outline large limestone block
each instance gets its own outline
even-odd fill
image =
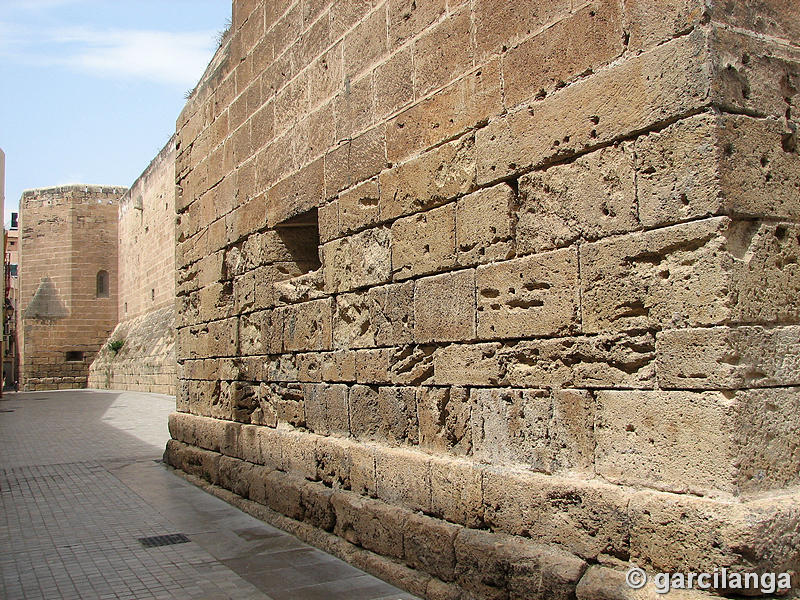
[[[562,478],[506,468],[494,467],[484,471],[483,496],[485,523],[493,530],[528,537],[535,542],[558,545],[587,560],[597,560],[599,556],[627,556],[629,551],[629,536],[630,526],[627,507],[631,494],[618,486],[574,478]]]
[[[707,104],[710,81],[705,33],[698,31],[657,47],[565,88],[533,105],[493,120],[475,135],[478,160],[478,183],[490,182],[561,157],[566,157],[644,129],[656,123]]]
[[[283,336],[283,346],[285,351],[331,350],[331,299],[321,299],[299,304],[287,306],[281,309],[284,321]]]
[[[623,387],[646,388],[654,386],[656,348],[654,336],[649,333],[634,334],[603,334],[595,336],[569,337],[523,341],[502,347],[497,357],[504,384],[519,387],[540,387],[557,388],[561,387],[596,388],[619,386]]]
[[[505,462],[523,464],[532,470],[549,473],[571,470],[591,470],[594,456],[594,398],[586,391],[562,391],[499,389],[477,389],[472,391],[472,432],[473,454],[477,459],[494,464]]]
[[[629,499],[630,537],[630,561],[656,572],[712,572],[723,564],[729,571],[752,572],[770,572],[797,571],[798,563],[797,549],[800,545],[800,519],[798,515],[798,497],[796,493],[769,495],[763,498],[745,503],[716,501],[687,495],[658,493],[644,490],[634,493]]]
[[[380,202],[379,207],[381,219],[386,220],[420,211],[443,203],[459,195],[470,192],[474,188],[476,163],[475,142],[471,135],[446,144],[388,170],[381,172],[379,180],[380,188]]]
[[[336,299],[333,327],[334,331],[333,339],[335,347],[348,348],[357,348],[407,343],[412,341],[414,317],[413,312],[413,298],[414,286],[413,282],[371,288],[366,291],[339,295]]]
[[[512,106],[545,94],[582,75],[594,72],[623,53],[624,47],[621,6],[617,0],[597,0],[586,4],[569,16],[529,38],[507,52],[503,59],[503,74],[506,106]],[[554,11],[564,6],[562,2],[549,2],[546,7]],[[520,6],[512,9],[504,7],[496,11],[492,18],[497,20],[504,10],[521,10]],[[503,30],[510,33],[514,26],[504,22]],[[480,38],[486,32],[476,32]],[[529,68],[533,64],[539,65],[536,69]],[[539,5],[541,10],[546,10],[544,5]]]
[[[471,597],[516,600],[564,600],[574,597],[574,588],[586,568],[586,563],[575,556],[560,549],[539,544],[529,539],[485,531],[461,529],[455,541],[456,565],[456,581]]]
[[[740,327],[724,327],[677,329],[665,330],[657,334],[657,368],[659,385],[663,388],[692,389],[728,389],[800,385],[800,327],[792,326],[771,328],[744,326]]]
[[[319,159],[277,183],[268,192],[267,199],[267,220],[270,225],[274,225],[318,206],[322,201],[324,194],[323,160]]]
[[[578,329],[578,262],[576,250],[565,249],[478,267],[476,276],[477,300],[478,337],[483,339],[540,336],[568,333]]]
[[[415,40],[413,61],[414,69],[414,85],[416,97],[422,97],[455,79],[473,66],[473,47],[463,42],[471,36],[471,14],[469,10],[464,9],[453,13]]]
[[[796,45],[800,35],[800,15],[795,4],[786,0],[760,0],[749,3],[723,3],[714,7],[713,17],[721,22],[759,33],[780,38]]]
[[[780,119],[785,118],[787,107],[790,111],[790,119],[800,100],[797,87],[794,83],[800,75],[800,48],[776,41],[723,27],[715,27],[711,33],[710,41],[715,72],[711,93],[715,104],[727,112],[749,114]]]
[[[457,202],[456,223],[456,239],[457,261],[459,265],[466,266],[511,258],[513,250],[514,211],[516,198],[513,189],[507,184],[500,184],[493,187],[481,190],[463,197]]]
[[[543,171],[536,171],[522,177],[519,182],[519,212],[517,228],[517,253],[526,254],[568,245],[580,238],[591,240],[635,230],[639,227],[637,216],[633,147],[631,143],[602,149],[583,156],[570,163],[551,167]]]
[[[623,0],[624,16],[624,27],[629,36],[627,45],[629,50],[640,51],[671,39],[680,33],[688,31],[692,28],[698,26],[707,15],[708,8],[704,0]]]
[[[443,271],[455,265],[456,259],[456,205],[452,203],[445,206],[396,220],[391,227],[392,239],[392,269],[395,280],[405,279],[413,276]]]
[[[501,368],[499,359],[500,343],[487,343],[483,344],[451,344],[437,349],[433,356],[434,372],[434,382],[438,385],[497,385],[501,379]]]
[[[475,270],[465,270],[421,279],[416,282],[414,298],[414,309],[415,319],[414,337],[417,342],[468,340],[475,337]]]
[[[568,15],[571,7],[569,2],[564,0],[542,3],[531,0],[526,0],[514,3],[508,3],[501,0],[477,0],[474,7],[476,31],[475,40],[479,56],[484,57],[495,52],[499,53],[506,47],[512,47],[523,38]]]
[[[714,218],[615,238],[581,246],[581,263],[583,328],[586,333],[654,327],[705,325],[744,321],[775,322],[796,321],[800,315],[794,297],[800,285],[800,272],[792,258],[800,253],[796,226],[785,224],[760,224],[756,222],[733,222],[726,218]]]
[[[283,339],[283,320],[284,312],[280,310],[266,310],[242,315],[240,319],[239,341],[241,354],[246,356],[266,354],[276,354],[281,352]]]
[[[446,140],[452,139],[496,114],[502,111],[500,60],[496,59],[489,62],[433,95],[414,104],[389,121],[386,127],[386,152],[388,160],[396,163]]]
[[[390,504],[402,506],[415,511],[430,512],[431,492],[430,465],[431,457],[420,452],[404,449],[387,448],[377,454],[375,466],[377,477],[377,492],[378,498]]]
[[[408,516],[404,523],[403,539],[405,560],[410,567],[429,573],[444,581],[452,581],[454,576],[455,562],[454,540],[461,528],[434,518],[423,515],[413,514]]]
[[[431,461],[431,514],[442,519],[469,527],[479,527],[483,520],[482,493],[482,472],[478,465],[469,461],[457,460],[435,457]]]
[[[471,425],[473,402],[467,389],[456,387],[421,387],[417,393],[417,411],[419,434],[419,446],[439,452],[460,455],[469,455],[472,450],[472,425]]]
[[[346,492],[335,492],[331,499],[336,515],[335,533],[351,543],[356,544],[385,556],[403,558],[403,526],[410,513],[404,510],[388,506],[382,502],[365,498],[361,498]]]
[[[361,287],[375,285],[389,281],[391,274],[391,234],[387,228],[374,228],[326,243],[322,247],[322,259],[325,281],[325,291],[330,292],[338,292],[347,291]]]
[[[602,391],[597,393],[596,470],[608,480],[620,483],[639,484],[675,492],[740,494],[790,485],[797,482],[800,477],[796,459],[800,446],[795,434],[800,423],[797,414],[800,397],[799,388],[774,388],[736,392],[642,391]]]
[[[177,340],[178,346],[176,350],[179,356],[190,358],[203,358],[227,356],[235,356],[238,343],[239,320],[235,318],[230,318],[201,325],[183,328],[178,331]]]
[[[349,435],[349,427],[348,386],[341,384],[309,384],[304,386],[304,405],[306,425],[314,432],[323,435],[337,434]]]
[[[655,579],[651,573],[646,585],[640,589],[632,589],[626,581],[626,570],[619,570],[604,566],[594,565],[588,568],[576,587],[576,596],[578,600],[656,600],[663,597],[663,592],[657,591]],[[697,589],[686,590],[680,589],[669,589],[669,597],[679,600],[710,600],[720,597],[715,594]],[[659,590],[663,589],[659,585]]]
[[[721,115],[701,114],[678,122],[658,132],[638,137],[635,143],[638,164],[637,189],[640,219],[647,228],[717,214],[783,217],[796,217],[800,211],[797,195],[800,184],[800,156],[792,142],[793,137],[786,125],[777,120],[759,119],[741,115]]]
[[[379,219],[379,196],[377,180],[369,180],[341,193],[338,200],[338,206],[339,226],[344,233],[352,232],[377,223]]]

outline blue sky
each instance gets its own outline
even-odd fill
[[[174,132],[176,119],[185,102],[185,94],[194,87],[216,49],[218,35],[231,17],[231,0],[0,0],[0,146],[6,154],[6,224],[24,189],[72,183],[131,185]]]

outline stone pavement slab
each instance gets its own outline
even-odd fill
[[[252,517],[169,472],[159,460],[168,436],[165,417],[175,408],[173,397],[142,393],[78,390],[6,394],[0,404],[0,598],[80,598],[293,599],[414,600],[410,595]],[[139,539],[183,533],[188,542],[146,548]]]

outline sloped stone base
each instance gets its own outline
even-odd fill
[[[174,314],[174,307],[169,305],[123,322],[118,325],[90,367],[88,384],[89,388],[128,390],[175,395],[176,377]],[[123,346],[116,352],[109,348],[109,342],[123,340]]]
[[[322,436],[291,429],[276,429],[175,413],[170,418],[171,439],[164,454],[167,463],[185,472],[192,480],[239,507],[422,597],[435,599],[658,598],[651,585],[637,592],[625,585],[624,573],[634,564],[652,572],[713,572],[715,566],[741,572],[796,572],[798,564],[797,524],[800,503],[796,494],[772,495],[747,501],[720,500],[613,485],[594,480],[573,479],[498,468],[459,459],[446,459],[415,451]],[[448,498],[417,498],[415,483],[390,466],[395,459],[408,471],[440,480],[437,493]],[[679,598],[715,597],[701,591],[675,590],[670,593]]]

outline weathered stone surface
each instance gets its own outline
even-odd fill
[[[560,545],[586,560],[596,560],[599,554],[628,557],[630,522],[627,506],[631,498],[618,487],[603,483],[581,481],[573,478],[562,479],[524,471],[496,468],[485,470],[483,482],[484,517],[486,525],[497,531],[529,537],[535,542]]]
[[[419,390],[417,396],[417,410],[419,433],[419,445],[433,450],[447,452],[460,455],[469,455],[472,450],[472,431],[471,418],[473,402],[467,389],[451,387],[426,387]]]
[[[552,335],[571,332],[577,329],[578,313],[578,262],[575,250],[566,249],[479,267],[476,274],[477,296],[477,335],[481,339],[522,337]]]
[[[283,338],[283,346],[286,351],[309,350],[326,350],[331,348],[331,299],[322,299],[289,306],[281,309],[284,321]]]
[[[632,231],[638,228],[633,147],[631,143],[605,148],[580,157],[571,163],[555,166],[523,176],[519,182],[519,212],[516,233],[517,253],[528,254],[568,245],[579,239],[593,240],[615,234]]]
[[[316,433],[323,435],[336,434],[349,434],[349,428],[348,389],[346,385],[310,384],[304,387],[304,401],[305,419],[307,427]]]
[[[454,576],[455,560],[454,540],[460,529],[453,525],[422,515],[413,514],[408,516],[404,523],[405,528],[403,538],[405,559],[408,565],[414,568],[423,570],[445,581],[452,581]]]
[[[702,493],[716,490],[734,494],[785,485],[799,478],[797,468],[784,460],[798,451],[796,442],[786,443],[785,430],[797,427],[796,407],[800,399],[797,388],[778,388],[765,390],[752,390],[735,393],[672,391],[610,391],[597,393],[596,459],[597,471],[611,481],[631,483],[638,482],[670,491]]]
[[[478,183],[490,182],[513,174],[527,167],[540,165],[557,158],[567,157],[591,147],[606,143],[628,133],[644,129],[671,116],[684,113],[707,104],[710,82],[706,69],[707,54],[705,36],[700,32],[670,42],[570,86],[547,98],[530,109],[520,110],[497,119],[476,133],[476,145],[478,158]]]
[[[436,348],[432,345],[423,345],[419,346],[404,346],[390,351],[389,358],[389,380],[395,384],[412,384],[417,385],[432,381],[434,368],[433,363],[433,354]]]
[[[635,51],[641,51],[668,40],[701,24],[708,15],[708,6],[700,0],[623,0],[625,30],[629,33],[628,48]]]
[[[355,385],[349,391],[350,429],[353,436],[359,438],[366,438],[377,437],[379,431],[381,426],[381,418],[377,411],[378,401],[378,390],[375,386]]]
[[[475,270],[466,270],[420,279],[415,284],[414,305],[415,321],[414,328],[414,339],[418,342],[470,340],[475,337]]]
[[[432,23],[434,23],[445,10],[445,0],[425,0],[418,3],[409,4],[401,0],[391,0],[388,4],[388,23],[389,43],[392,48],[399,46],[403,41],[416,35]]]
[[[267,220],[270,225],[280,223],[317,206],[323,199],[324,180],[322,160],[317,160],[301,170],[277,183],[268,191]]]
[[[794,225],[733,222],[724,218],[715,218],[617,238],[583,246],[581,252],[583,327],[585,332],[645,328],[651,326],[713,325],[725,322],[796,322],[797,310],[789,298],[800,285],[799,274],[793,261],[800,251]]]
[[[797,41],[800,36],[800,18],[791,2],[783,0],[761,0],[750,4],[745,5],[731,4],[723,4],[715,7],[713,14],[715,19],[733,26],[780,38],[797,45]]]
[[[336,514],[335,533],[350,542],[364,547],[385,556],[402,558],[403,548],[402,526],[409,513],[378,501],[357,497],[351,494],[337,492],[330,498]]]
[[[394,162],[404,160],[423,149],[427,149],[439,143],[456,137],[502,110],[500,61],[496,58],[477,70],[467,75],[434,95],[411,106],[389,121],[386,127],[386,152],[388,160]]]
[[[586,564],[581,560],[560,550],[534,543],[527,539],[482,531],[460,530],[455,542],[456,562],[456,581],[467,590],[482,597],[524,599],[567,598],[574,594],[574,587],[586,568]]]
[[[635,335],[625,334],[605,334],[594,336],[569,337],[519,342],[502,347],[497,356],[502,383],[518,387],[574,387],[600,388],[614,386],[653,388],[655,377],[656,344],[653,334],[644,333]]]
[[[395,221],[391,228],[392,238],[392,269],[395,280],[405,279],[414,276],[436,272],[454,266],[456,261],[456,204],[448,205]]]
[[[729,252],[737,259],[733,266],[731,277],[736,303],[732,311],[732,320],[739,322],[780,323],[797,323],[800,318],[800,306],[794,300],[800,287],[800,268],[796,260],[800,253],[800,225],[787,223],[756,223],[736,223],[731,227],[728,244]]]
[[[499,357],[500,343],[486,343],[484,344],[454,344],[442,347],[436,351],[433,358],[434,368],[434,382],[438,385],[497,385],[501,379],[501,368]]]
[[[800,74],[800,49],[762,37],[722,27],[712,29],[711,47],[717,71],[711,92],[716,105],[728,112],[750,114],[778,119],[784,118],[787,107],[794,111],[798,101],[798,90],[793,83]]]
[[[416,394],[416,389],[412,387],[381,387],[378,394],[377,411],[380,416],[381,424],[379,432],[380,437],[392,444],[407,444],[416,445],[418,441],[418,426]]]
[[[543,4],[530,0],[512,4],[490,0],[478,0],[474,6],[476,25],[476,45],[480,54],[487,54],[500,51],[505,47],[512,47],[514,43],[529,34],[537,31],[567,15],[571,8],[570,3],[564,0]]]
[[[420,452],[403,449],[386,449],[376,455],[377,493],[378,498],[390,504],[399,505],[417,511],[430,512],[431,492],[430,465],[430,458]]]
[[[533,470],[549,473],[567,470],[591,469],[594,458],[594,399],[586,392],[560,390],[552,393],[546,390],[515,390],[501,389],[472,390],[472,436],[474,457],[489,463],[521,463]]]
[[[391,276],[391,263],[390,232],[384,228],[374,228],[329,242],[322,246],[322,259],[325,277],[325,289],[329,292],[339,292],[388,282]]]
[[[413,310],[413,282],[372,288],[366,292],[358,292],[351,294],[343,294],[337,297],[334,316],[334,345],[346,348],[355,348],[407,343],[412,340],[414,319]]]
[[[460,199],[457,204],[455,231],[457,259],[458,265],[467,266],[510,258],[513,251],[513,236],[515,197],[513,189],[505,183],[470,194]]]
[[[433,515],[451,522],[474,528],[480,527],[483,522],[482,489],[482,470],[473,463],[461,460],[451,460],[440,458],[434,458],[431,462],[431,511]]]
[[[620,55],[624,48],[620,3],[614,0],[587,3],[570,16],[534,35],[508,51],[503,60],[503,77],[505,85],[505,100],[509,107],[548,93],[581,75],[590,74]],[[563,9],[563,4],[554,1],[549,7],[536,7],[543,11]],[[542,65],[536,69],[529,68],[533,64]],[[496,19],[500,16],[496,12],[491,18]],[[507,25],[506,31],[515,27]],[[522,17],[523,22],[530,13]]]
[[[377,118],[387,117],[411,102],[414,96],[413,79],[412,49],[410,47],[399,51],[375,69],[376,91],[375,108]]]
[[[368,180],[340,194],[338,202],[339,218],[339,225],[343,233],[349,233],[377,223],[379,219],[378,203],[379,199],[377,180]]]
[[[797,171],[800,155],[791,150],[791,134],[783,124],[777,121],[732,115],[719,116],[699,115],[674,124],[660,132],[640,137],[635,144],[639,169],[637,184],[640,217],[644,225],[650,227],[716,214],[787,217],[797,217],[798,207],[794,199],[800,186]]]
[[[414,54],[413,58],[414,72],[415,96],[420,97],[450,82],[473,66],[472,45],[463,42],[471,37],[471,15],[469,10],[460,10],[434,26],[417,39],[414,45]]]
[[[471,135],[461,139],[445,144],[409,161],[381,173],[379,180],[381,189],[380,214],[382,219],[390,219],[427,209],[469,192],[474,188],[476,163],[475,142]]]
[[[800,367],[797,362],[800,351],[800,328],[793,326],[771,328],[742,326],[733,328],[725,327],[678,329],[666,330],[657,334],[657,368],[659,384],[662,388],[691,389],[729,389],[796,385],[800,384]]]
[[[385,348],[376,349],[360,350],[355,353],[355,358],[356,380],[368,384],[376,384],[387,383],[389,380],[389,356],[390,350]]]

